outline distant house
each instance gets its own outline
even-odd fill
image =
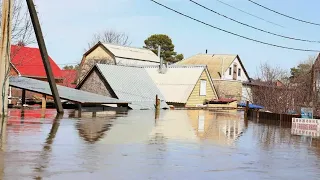
[[[11,48],[11,62],[10,75],[13,76],[21,76],[25,77],[32,78],[44,81],[47,81],[47,77],[40,52],[41,51],[37,48],[21,46],[16,45],[12,45]],[[61,84],[62,86],[63,80],[63,75],[61,70],[49,55],[49,60],[56,83]],[[21,97],[21,90],[10,88],[9,97],[11,96],[16,97]],[[31,98],[38,95],[35,93],[28,92],[25,97]]]
[[[40,52],[41,51],[37,48],[28,47],[22,46],[12,45],[11,48],[11,70],[10,75],[14,76],[16,75],[20,75],[20,76],[32,78],[40,80],[47,80],[47,77]],[[54,76],[57,83],[62,83],[63,81],[61,69],[58,66],[49,55],[49,60],[52,70]]]
[[[75,88],[77,84],[77,70],[72,69],[70,70],[62,70],[63,83],[61,84],[64,86],[72,88]]]
[[[159,70],[159,66],[146,66],[145,69],[156,84],[160,90],[166,100],[168,104],[178,107],[195,107],[204,105],[206,100],[210,100],[218,98],[216,91],[207,68],[205,65],[171,65],[165,67],[161,70]]]
[[[81,68],[80,75],[80,81],[95,63],[106,64],[112,64],[130,66],[151,65],[155,65],[160,63],[160,58],[149,49],[132,47],[127,46],[123,46],[98,42],[98,43],[86,52],[83,56],[81,63],[80,70]]]
[[[144,68],[138,67],[133,67],[101,64],[97,64],[91,69],[77,86],[76,88],[82,90],[106,96],[124,100],[131,102],[128,106],[132,109],[155,109],[156,94],[162,102],[160,102],[161,108],[168,108],[167,104],[164,97],[150,77]]]
[[[242,86],[242,82],[248,82],[250,78],[239,56],[237,55],[208,54],[198,54],[183,60],[175,64],[182,65],[207,65],[210,74],[218,93],[219,97],[224,98],[234,98],[239,101],[248,99],[247,88]]]

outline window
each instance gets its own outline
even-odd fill
[[[206,96],[206,80],[201,80],[200,83],[200,96]]]
[[[232,69],[233,68],[229,67],[229,75],[233,74],[232,73]]]
[[[238,72],[238,76],[241,76],[241,69],[239,67]]]

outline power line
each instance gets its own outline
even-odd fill
[[[265,19],[250,13],[238,8],[227,3],[220,0],[215,0],[218,1],[220,3],[230,7],[241,12],[256,18],[266,22],[274,25],[280,27],[285,28],[285,27],[281,25]]]
[[[309,24],[313,25],[320,26],[320,24],[312,22],[311,22],[304,20],[299,19],[285,14],[281,13],[267,7],[257,3],[251,0],[247,0],[250,2],[254,4],[270,11],[283,16],[294,20]]]
[[[264,30],[250,25],[239,21],[222,14],[219,13],[207,7],[196,2],[192,0],[188,0],[191,2],[203,8],[216,14],[232,21],[242,25],[245,26],[249,27],[256,30],[269,34],[280,37],[292,40],[307,42],[316,43],[320,43],[320,41],[309,40],[297,38],[286,36],[279,34]]]
[[[204,22],[182,13],[173,9],[158,2],[154,0],[149,0],[165,8],[183,16],[198,22],[205,25],[213,28],[235,36],[241,37],[241,38],[256,42],[267,45],[280,48],[294,50],[298,51],[313,52],[319,52],[319,50],[303,49],[289,47],[273,44],[265,42],[251,38],[228,31],[218,27],[212,25]]]

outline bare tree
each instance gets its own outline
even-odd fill
[[[270,83],[274,82],[278,80],[284,80],[288,78],[288,72],[285,70],[277,66],[278,67],[273,67],[269,64],[266,62],[261,64],[260,65],[258,70],[257,79],[258,79],[265,82],[270,82]]]
[[[118,32],[113,30],[106,30],[104,31],[99,33],[95,33],[93,36],[92,40],[89,44],[88,42],[88,47],[89,49],[99,42],[99,41],[103,43],[108,43],[120,45],[130,45],[131,43],[129,39],[129,37],[126,33],[122,32]]]
[[[286,70],[284,70],[278,67],[273,67],[266,63],[260,66],[258,78],[251,83],[251,89],[254,102],[261,105],[265,107],[265,109],[271,111],[275,113],[287,113],[291,111],[299,112],[302,106],[309,106],[312,100],[311,85],[312,87],[311,74],[311,69],[312,65],[308,66],[309,68],[300,71],[296,71],[295,75],[290,77],[289,76]],[[308,60],[304,62],[313,62]]]
[[[14,0],[13,10],[12,25],[12,43],[15,44],[26,45],[34,43],[35,41],[34,33],[32,24],[28,10],[24,1],[18,0]],[[1,11],[3,9],[1,8],[0,8],[0,20],[2,15]],[[2,4],[2,0],[0,0],[0,7]]]
[[[251,82],[251,90],[254,103],[260,104],[266,108],[264,109],[277,113],[283,113],[289,110],[291,106],[291,101],[290,103],[292,93],[287,80],[288,79],[288,75],[287,71],[278,67],[272,67],[269,63],[264,63],[260,65],[258,70],[257,79]]]

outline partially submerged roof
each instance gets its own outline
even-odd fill
[[[75,89],[66,87],[64,86],[57,85],[57,87],[59,94],[60,98],[63,99],[83,104],[128,104],[128,101],[120,100],[88,92]],[[48,82],[38,80],[30,78],[22,77],[10,77],[10,78],[9,82],[10,86],[21,89],[24,89],[28,91],[39,93],[47,95],[52,95],[50,87]]]
[[[159,63],[160,61],[159,57],[149,49],[132,47],[126,46],[122,46],[113,44],[103,43],[103,44],[116,58],[133,59],[147,61],[155,62]]]
[[[161,108],[169,108],[166,102],[164,97],[150,77],[147,72],[143,68],[139,67],[134,67],[111,65],[102,64],[98,64],[94,67],[96,67],[119,99],[124,99],[132,103],[128,106],[134,109],[155,109],[155,99],[157,94],[161,102]],[[84,83],[81,81],[80,86]]]
[[[195,66],[178,66],[172,65],[174,66],[168,66],[165,73],[159,73],[159,66],[145,66],[146,70],[150,76],[157,85],[161,92],[164,96],[167,102],[180,103],[186,103],[190,95],[199,79],[201,75],[204,71],[206,67],[201,65]]]
[[[221,71],[226,72],[226,71],[234,60],[237,58],[238,58],[241,65],[244,66],[243,65],[238,55],[233,55],[215,54],[198,54],[191,57],[178,62],[175,64],[182,64],[207,65],[209,71],[212,78],[215,79],[220,79],[222,74]],[[244,71],[248,77],[249,77],[247,73],[243,67]]]
[[[47,78],[46,72],[44,66],[40,52],[41,51],[37,48],[21,46],[16,45],[12,45],[11,48],[11,62],[16,70],[23,76],[29,77],[46,78]],[[49,55],[49,60],[53,74],[55,78],[62,78],[62,74],[61,70]]]

